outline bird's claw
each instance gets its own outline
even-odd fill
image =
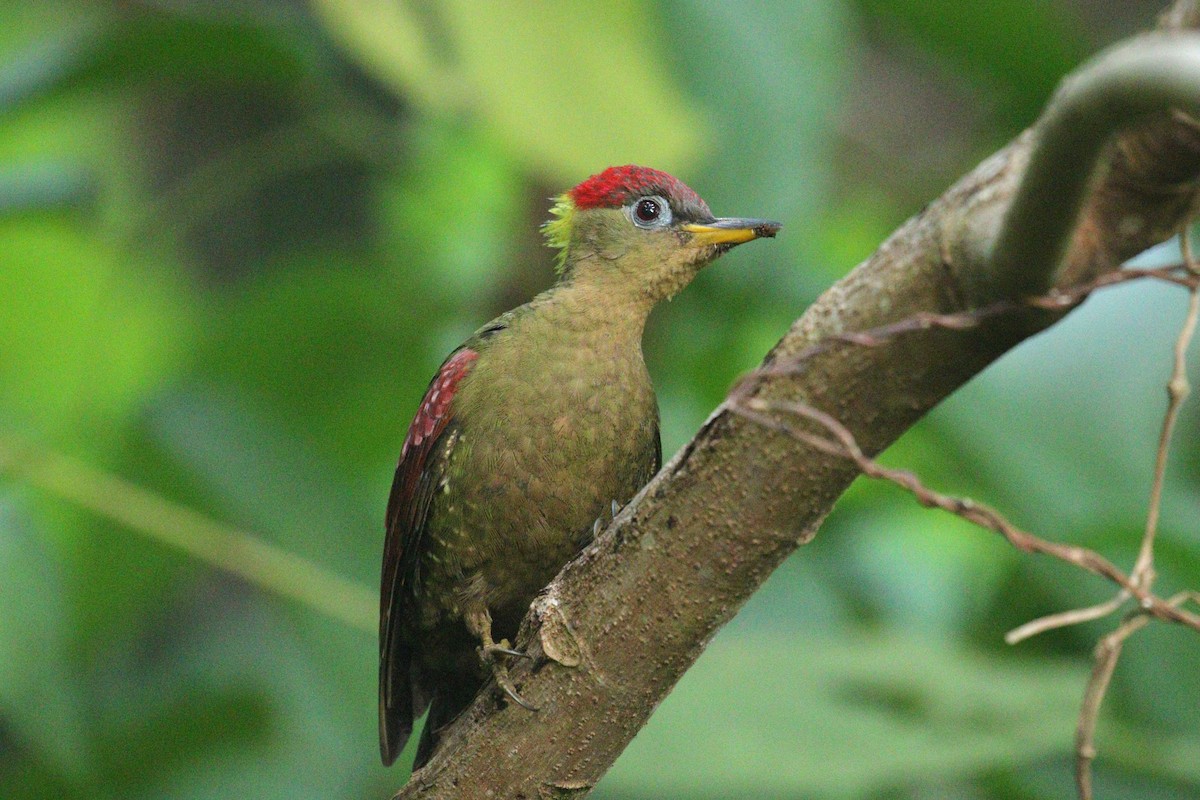
[[[531,704],[518,694],[510,679],[507,668],[503,661],[504,657],[512,657],[532,659],[530,654],[513,649],[506,640],[502,640],[498,643],[492,643],[480,647],[480,656],[490,668],[497,684],[510,699],[523,708],[532,712],[538,712],[539,708]]]
[[[511,648],[505,639],[499,643],[493,644],[486,649],[486,653],[493,656],[498,654],[513,657],[524,658],[532,660],[533,657],[528,653]]]
[[[540,709],[522,698],[515,690],[511,683],[506,681],[502,683],[498,682],[505,693],[514,703],[531,712],[538,712]]]
[[[615,499],[610,501],[610,508],[607,515],[602,512],[600,516],[595,519],[591,529],[591,540],[596,539],[604,528],[614,520],[621,508]],[[585,539],[584,544],[589,543]]]

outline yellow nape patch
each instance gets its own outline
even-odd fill
[[[552,219],[543,224],[542,231],[545,236],[548,245],[559,250],[556,260],[556,272],[561,274],[565,266],[573,223],[573,217],[576,212],[575,206],[568,194],[564,194],[555,198],[555,203],[551,210]]]

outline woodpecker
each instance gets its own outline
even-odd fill
[[[716,218],[695,191],[665,172],[633,165],[607,168],[558,197],[543,230],[550,246],[558,249],[556,284],[532,300],[486,324],[447,357],[431,381],[404,441],[388,504],[381,584],[379,722],[382,761],[390,766],[409,738],[415,719],[430,708],[414,764],[416,770],[430,758],[442,728],[464,710],[490,677],[512,700],[528,707],[508,679],[507,659],[523,656],[509,644],[535,595],[662,466],[657,403],[640,347],[645,323],[655,304],[680,292],[704,266],[737,244],[776,235],[781,224],[763,219]]]

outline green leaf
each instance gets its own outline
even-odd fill
[[[44,431],[75,429],[91,424],[108,424],[126,416],[171,373],[187,342],[190,321],[182,294],[162,273],[150,273],[132,265],[116,250],[65,219],[24,217],[0,222],[0,297],[10,298],[0,319],[0,407],[10,420]]]
[[[294,82],[308,71],[315,53],[300,36],[289,41],[278,26],[248,24],[246,20],[147,12],[116,20],[105,9],[89,8],[71,12],[60,6],[57,13],[38,18],[32,28],[40,32],[23,43],[23,47],[0,64],[0,114],[68,90],[119,87],[125,89],[137,83],[180,81],[192,84],[208,81]]]
[[[455,39],[464,72],[478,96],[485,119],[501,138],[533,164],[549,164],[554,174],[575,181],[610,164],[643,163],[676,170],[695,157],[710,132],[686,100],[656,42],[659,24],[642,4],[628,0],[599,4],[545,3],[528,0],[482,3],[469,0],[452,0],[446,4],[446,19]]]
[[[705,112],[714,123],[718,147],[705,165],[702,194],[719,216],[764,216],[807,225],[811,217],[827,206],[835,137],[833,123],[844,99],[850,70],[851,26],[843,4],[834,0],[808,0],[804,3],[776,0],[749,5],[733,0],[674,0],[666,5],[664,33],[671,41],[684,87],[703,102]],[[759,284],[778,293],[780,280],[792,275],[774,274]],[[744,284],[757,276],[724,270],[731,283]],[[779,245],[790,247],[807,241],[807,235],[785,235]],[[766,260],[787,264],[791,259],[780,258],[776,248]]]
[[[44,30],[30,42],[24,42],[15,54],[7,55],[0,67],[0,114],[6,113],[25,103],[38,99],[59,89],[76,74],[92,52],[92,44],[100,27],[94,9],[90,10],[83,19],[72,19],[64,7],[38,3],[42,13],[24,21],[25,25],[16,25],[18,29],[30,26]],[[10,29],[11,20],[6,20],[0,27]]]
[[[485,319],[497,280],[511,269],[516,249],[513,242],[536,237],[527,209],[527,180],[496,140],[461,122],[427,118],[415,120],[408,132],[409,166],[390,180],[381,183],[377,197],[383,251],[404,254],[402,258],[388,258],[393,280],[410,284],[408,291],[420,291],[424,306],[437,301],[446,307],[429,318],[474,314],[478,317],[468,324],[468,332]],[[552,277],[550,251],[545,251],[546,281]]]
[[[59,161],[45,161],[25,164],[0,170],[0,216],[17,212],[64,206],[79,206],[88,204],[96,198],[99,188],[91,173],[84,168]]]
[[[1185,293],[1176,287],[1144,281],[1101,291],[1049,331],[1022,344],[950,398],[930,415],[963,449],[975,452],[978,468],[994,488],[995,495],[974,498],[1001,508],[1019,524],[1035,526],[1039,535],[1069,540],[1072,530],[1127,526],[1131,538],[1141,534],[1165,402],[1165,386],[1171,371],[1172,348],[1186,309]],[[1174,467],[1167,475],[1166,494],[1176,501],[1197,494],[1194,482],[1183,479]],[[1193,348],[1191,363],[1200,363],[1200,352]]]
[[[50,552],[46,542],[35,537],[29,519],[20,513],[12,495],[0,494],[0,665],[0,716],[19,742],[37,754],[39,760],[66,774],[79,774],[86,749],[81,685],[70,670],[69,641],[71,618],[66,604],[61,562]]]
[[[357,479],[388,464],[394,468],[399,446],[416,405],[444,351],[415,367],[411,343],[414,331],[425,332],[432,321],[427,314],[412,312],[405,287],[394,287],[387,274],[350,263],[345,255],[288,260],[287,267],[244,283],[237,294],[225,297],[209,332],[211,337],[197,356],[194,382],[211,386],[234,386],[266,404],[287,435],[301,437]]]
[[[217,604],[222,613],[202,615],[177,642],[171,662],[159,677],[165,689],[202,700],[190,686],[216,687],[216,700],[226,707],[204,709],[203,715],[235,736],[205,746],[203,734],[195,735],[197,747],[175,757],[168,771],[151,761],[144,762],[143,796],[202,800],[251,796],[259,800],[291,798],[384,797],[382,787],[366,788],[385,774],[378,762],[373,703],[375,646],[371,638],[330,624],[320,626],[325,636],[302,639],[287,616],[276,614],[263,604],[244,604],[227,597]],[[357,668],[351,673],[329,668],[336,648],[350,649]],[[141,727],[147,732],[165,722],[162,718]]]
[[[339,475],[335,467],[290,434],[264,408],[231,391],[192,386],[187,392],[172,393],[157,404],[150,421],[164,445],[232,510],[232,518],[245,522],[259,535],[268,535],[288,551],[303,555],[344,574],[352,570],[364,580],[373,579],[377,571],[376,558],[365,559],[368,550],[373,557],[382,527],[377,515],[368,515],[371,499]],[[362,546],[330,547],[330,542],[345,541],[347,531],[361,532],[349,540]]]
[[[1070,750],[1086,666],[1031,660],[997,661],[918,634],[858,634],[831,639],[757,635],[721,636],[680,683],[600,785],[596,797],[857,797],[904,785],[934,785],[968,778],[990,771],[1015,769]]]
[[[637,162],[676,170],[696,158],[711,132],[683,95],[656,43],[659,22],[632,0],[595,4],[541,3],[530,0],[504,0],[487,3],[451,0],[421,15],[402,4],[363,0],[317,0],[315,7],[331,33],[365,69],[405,97],[436,113],[469,111],[518,158],[568,184],[611,164]]]
[[[910,497],[896,490],[895,503],[883,503],[840,521],[840,527],[850,535],[846,543],[849,576],[846,585],[853,585],[859,596],[872,604],[886,623],[931,635],[953,636],[988,609],[990,602],[1017,555],[995,535],[947,513],[922,508]]]
[[[976,80],[981,101],[1001,107],[1013,123],[1021,126],[1033,120],[1062,76],[1079,64],[1092,49],[1068,8],[1052,3],[1000,3],[980,0],[857,0],[856,5],[888,27],[892,37],[901,41],[907,38]]]

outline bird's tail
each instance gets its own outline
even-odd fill
[[[393,639],[390,643],[394,649],[389,658],[387,649],[380,663],[379,708],[379,734],[381,755],[384,766],[390,766],[403,748],[410,736],[415,718],[421,714],[420,699],[414,704],[414,687],[410,680],[411,651],[397,640]]]
[[[440,742],[442,730],[470,705],[482,684],[478,678],[446,675],[439,678],[436,691],[431,701],[413,765],[414,771],[423,766],[429,759]]]

